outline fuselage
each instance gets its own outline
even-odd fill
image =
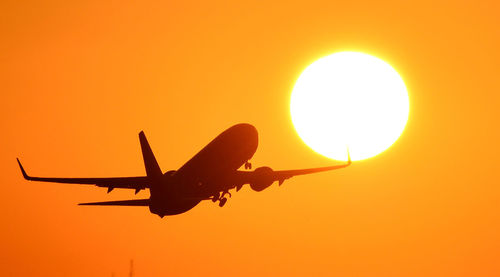
[[[256,128],[249,124],[239,124],[229,128],[223,132],[214,139],[178,170],[165,173],[160,179],[153,181],[150,188],[151,196],[150,211],[160,216],[180,214],[189,210],[196,206],[201,200],[227,190],[234,187],[234,184],[229,183],[232,178],[228,178],[233,174],[246,162],[254,155],[258,145],[258,134]]]

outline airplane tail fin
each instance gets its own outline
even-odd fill
[[[154,178],[162,176],[162,172],[160,166],[159,166],[143,131],[142,130],[139,134],[140,143],[147,176],[150,177]]]

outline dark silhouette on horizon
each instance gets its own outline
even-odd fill
[[[130,264],[129,277],[133,277],[134,275],[134,265],[133,260],[130,260]]]
[[[26,172],[17,158],[23,176],[26,180],[47,182],[85,184],[91,184],[100,187],[107,187],[109,194],[114,188],[133,189],[136,194],[141,190],[150,189],[150,198],[102,202],[82,203],[78,205],[125,206],[149,206],[150,212],[160,216],[181,214],[193,208],[203,200],[210,200],[218,203],[222,208],[227,201],[226,195],[231,197],[230,189],[240,190],[244,184],[249,184],[252,189],[259,192],[265,189],[277,180],[280,186],[285,180],[298,175],[302,175],[343,168],[351,164],[350,155],[346,164],[317,168],[275,171],[268,167],[260,167],[252,171],[238,170],[243,164],[246,170],[250,170],[252,166],[249,161],[256,151],[258,144],[258,135],[255,127],[245,123],[232,126],[220,134],[179,169],[162,172],[151,149],[143,131],[139,132],[139,138],[147,176],[100,178],[67,178],[31,177]]]

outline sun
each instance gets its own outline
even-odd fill
[[[387,63],[373,56],[357,52],[338,52],[315,61],[304,70],[298,79],[292,91],[290,106],[292,122],[298,134],[307,145],[317,152],[327,157],[337,160],[347,160],[347,154],[346,147],[348,147],[353,160],[360,160],[372,157],[382,152],[392,145],[399,137],[404,129],[409,115],[409,98],[404,82],[397,72]]]

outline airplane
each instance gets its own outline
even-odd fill
[[[226,196],[231,197],[230,189],[240,190],[245,184],[249,184],[252,190],[259,192],[269,187],[276,181],[281,185],[285,180],[295,176],[321,172],[343,168],[351,165],[351,159],[347,148],[348,160],[345,164],[316,168],[293,170],[274,170],[266,166],[260,167],[250,172],[252,166],[249,161],[256,151],[258,144],[258,135],[257,130],[252,124],[242,123],[233,126],[224,131],[214,139],[193,157],[177,170],[171,170],[163,173],[142,130],[139,134],[139,138],[146,172],[146,176],[100,178],[68,178],[34,177],[28,175],[18,159],[17,159],[22,175],[26,180],[33,181],[94,185],[100,187],[106,187],[108,193],[117,188],[135,190],[135,194],[142,190],[149,189],[150,197],[146,199],[136,199],[116,201],[82,203],[78,205],[109,206],[148,206],[151,213],[155,214],[161,217],[180,214],[189,211],[204,200],[210,200],[223,207],[228,200]],[[243,165],[246,170],[239,170]]]

